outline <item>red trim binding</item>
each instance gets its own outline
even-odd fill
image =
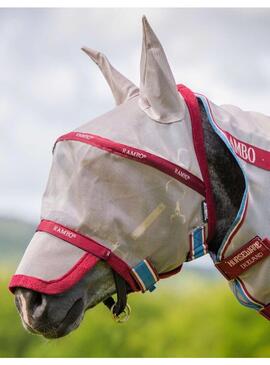
[[[61,141],[65,141],[70,140],[82,142],[116,155],[142,163],[152,167],[174,178],[203,196],[205,196],[205,189],[203,181],[183,168],[165,159],[140,149],[122,144],[90,133],[74,132],[70,132],[58,138],[55,144]]]
[[[103,260],[107,261],[107,263],[127,281],[133,291],[137,291],[138,287],[136,283],[130,273],[131,268],[120,258],[114,254],[111,250],[93,240],[91,238],[81,234],[53,221],[47,220],[42,220],[38,226],[37,231],[41,231],[46,232],[63,240]]]
[[[258,312],[268,320],[270,320],[270,304],[267,305]]]
[[[224,275],[227,280],[232,280],[236,278],[253,266],[270,255],[270,241],[266,238],[262,240],[259,236],[254,237],[254,238],[237,250],[231,255],[225,259],[215,264],[218,270]]]
[[[174,275],[180,272],[183,266],[183,264],[181,264],[181,265],[174,269],[164,273],[160,273],[159,276],[160,279],[164,279]]]
[[[207,159],[205,149],[204,138],[203,133],[202,122],[198,102],[196,97],[192,91],[183,85],[177,85],[177,88],[183,97],[187,105],[189,112],[192,126],[193,142],[196,155],[199,164],[205,187],[205,193],[208,212],[208,232],[207,243],[208,245],[214,235],[216,225],[215,206],[212,192],[212,188],[210,179],[209,175]]]
[[[143,261],[147,262],[148,266],[149,265],[153,272],[156,277],[156,281],[159,281],[160,277],[159,278],[159,274],[154,266],[151,261],[147,258]]]
[[[270,169],[270,152],[262,149],[260,148],[238,139],[225,130],[222,131],[226,134],[226,135],[233,149],[237,155],[239,157],[246,162],[255,166],[269,171]]]
[[[66,227],[56,222],[48,220],[42,220],[38,226],[36,231],[40,231],[48,233],[65,241],[85,251],[90,253],[95,256],[103,260],[107,260],[111,253],[111,251],[93,240]]]
[[[11,280],[9,285],[9,289],[13,294],[17,286],[18,287],[24,287],[46,294],[57,294],[63,292],[67,290],[72,286],[76,284],[88,271],[94,267],[99,260],[98,258],[88,253],[86,253],[67,273],[60,277],[54,280],[46,281],[38,278],[30,277],[26,275],[14,275]]]
[[[222,248],[220,254],[220,256],[222,260],[225,258],[225,254],[231,243],[234,237],[240,229],[244,222],[246,216],[248,204],[249,204],[249,199],[248,190],[247,192],[246,199],[244,208],[242,216],[241,216],[239,221],[237,224],[230,233],[228,239],[227,237],[227,241]]]

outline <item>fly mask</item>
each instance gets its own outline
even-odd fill
[[[59,138],[54,147],[53,160],[49,178],[42,202],[41,221],[10,284],[11,292],[17,287],[23,287],[47,294],[63,293],[72,286],[100,260],[105,260],[117,274],[125,280],[132,291],[153,290],[158,279],[178,272],[185,261],[199,257],[207,252],[207,241],[213,234],[215,224],[213,203],[204,148],[202,128],[197,100],[193,93],[185,87],[180,87],[178,91],[163,48],[144,17],[143,22],[143,42],[141,62],[141,81],[140,90],[111,66],[105,56],[88,48],[83,49],[99,66],[110,86],[118,106],[110,112]]]
[[[202,133],[198,105],[196,111],[192,105],[198,104],[195,97],[186,87],[178,87],[193,112],[192,122],[187,109],[185,119],[176,123],[164,125],[151,121],[138,107],[138,97],[134,97],[115,112],[112,118],[107,115],[59,138],[54,147],[53,161],[47,186],[42,203],[42,219],[10,285],[11,289],[20,286],[49,294],[61,293],[73,285],[100,260],[106,260],[113,270],[123,277],[132,290],[152,290],[156,281],[161,277],[168,276],[179,271],[183,262],[199,257],[207,252],[206,239],[214,228],[207,223],[207,213],[214,223],[211,190],[203,183],[208,180],[203,144],[192,143],[193,137],[202,138]],[[126,111],[137,117],[129,124],[130,132],[120,133],[115,130],[116,122],[121,132],[121,121],[126,122]],[[203,164],[200,169],[196,153]]]

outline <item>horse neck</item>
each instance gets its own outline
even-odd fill
[[[203,105],[199,102],[204,133],[205,146],[208,163],[209,171],[213,192],[216,209],[216,216],[217,220],[216,233],[209,245],[210,251],[216,253],[220,246],[226,233],[231,225],[236,216],[239,209],[244,192],[245,187],[245,183],[243,175],[236,161],[222,140],[213,130],[209,122],[205,111]]]

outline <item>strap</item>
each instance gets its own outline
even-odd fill
[[[106,247],[90,238],[56,222],[48,220],[42,220],[36,230],[46,232],[63,240],[81,249],[94,255],[94,256],[106,261],[117,274],[115,277],[116,289],[119,282],[119,288],[120,298],[125,296],[121,294],[124,286],[121,282],[122,280],[127,282],[132,291],[138,291],[139,287],[144,292],[147,290],[151,291],[155,288],[154,285],[159,279],[159,277],[155,270],[152,266],[149,261],[145,260],[141,261],[138,265],[131,269],[128,264]]]
[[[205,187],[202,180],[187,170],[180,166],[175,164],[174,163],[163,158],[143,150],[113,141],[94,134],[78,132],[71,132],[58,138],[54,146],[53,151],[57,143],[64,141],[77,141],[94,146],[94,147],[122,157],[136,161],[152,167],[174,178],[203,196],[205,196]]]
[[[216,267],[227,280],[231,280],[235,279],[250,268],[270,255],[270,241],[266,238],[262,240],[259,236],[255,236],[255,237],[231,255],[223,260],[215,264]]]
[[[134,267],[132,269],[132,273],[136,280],[140,285],[142,292],[144,292],[148,290],[151,292],[156,288],[154,284],[159,280],[158,274],[157,273],[154,269],[153,267],[147,259],[145,259],[138,264]]]
[[[184,85],[177,85],[178,90],[181,94],[185,101],[189,111],[191,122],[193,141],[193,143],[197,159],[199,164],[205,187],[205,193],[208,215],[208,227],[207,244],[209,244],[213,238],[215,233],[216,227],[216,221],[215,206],[210,177],[205,146],[203,127],[201,115],[198,101],[194,93]]]
[[[188,256],[188,261],[193,260],[207,254],[208,250],[207,244],[206,243],[205,226],[201,226],[194,228],[191,232],[189,236],[190,242],[190,252]]]
[[[125,280],[117,273],[113,270],[113,274],[116,288],[117,295],[117,299],[116,303],[115,300],[111,297],[107,298],[102,302],[107,306],[110,311],[113,306],[113,315],[114,313],[117,317],[118,316],[123,312],[126,307],[127,303],[127,286]]]
[[[133,291],[139,290],[139,285],[134,281],[134,277],[130,274],[131,269],[127,263],[122,260],[122,259],[109,249],[101,244],[93,240],[93,239],[58,223],[53,221],[43,219],[37,228],[37,231],[41,231],[46,232],[63,240],[81,249],[94,255],[94,256],[106,261],[110,265],[114,271],[118,272],[127,282],[132,290]]]

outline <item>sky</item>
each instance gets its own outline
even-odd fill
[[[164,47],[176,81],[185,84],[195,91],[206,95],[216,104],[233,104],[247,110],[254,110],[270,115],[270,46],[269,42],[270,26],[270,9],[95,9],[1,9],[0,10],[0,174],[0,216],[6,216],[20,218],[36,223],[39,219],[41,200],[46,183],[52,158],[51,151],[55,139],[114,107],[114,100],[104,79],[96,65],[79,49],[84,45],[104,52],[115,67],[135,83],[139,85],[139,69],[142,33],[141,16],[145,14]]]

